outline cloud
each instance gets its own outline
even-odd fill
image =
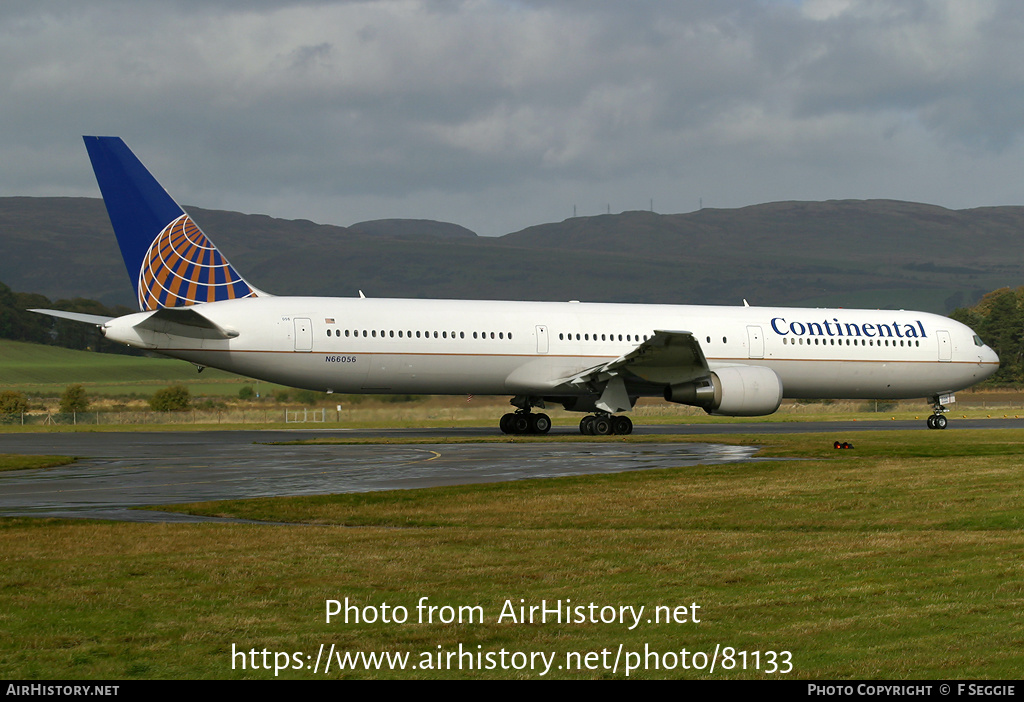
[[[1024,35],[1024,5],[1007,0],[728,0],[667,3],[498,1],[232,2],[95,0],[91,2],[10,2],[0,7],[0,91],[6,108],[0,114],[0,192],[7,194],[96,194],[78,135],[120,133],[181,202],[343,223],[396,216],[447,218],[486,234],[498,234],[580,210],[580,214],[646,207],[652,197],[659,211],[687,211],[699,202],[732,207],[768,200],[879,197],[915,199],[956,207],[1019,202],[1024,69],[1017,57]]]

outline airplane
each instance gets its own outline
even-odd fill
[[[548,414],[532,411],[554,405],[586,414],[578,426],[584,435],[630,434],[634,426],[627,413],[641,397],[658,397],[718,415],[757,416],[773,414],[784,399],[887,399],[928,398],[934,408],[926,426],[942,430],[955,392],[984,380],[997,370],[1000,359],[969,327],[940,315],[914,311],[808,308],[709,306],[654,304],[405,299],[343,298],[273,296],[246,281],[118,137],[83,137],[141,312],[113,318],[52,310],[32,311],[97,325],[107,339],[160,354],[278,384],[328,393],[511,395],[513,410],[500,417],[499,430],[511,434],[546,434],[552,426]]]

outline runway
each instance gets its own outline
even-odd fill
[[[756,448],[706,443],[634,443],[629,441],[453,444],[271,445],[276,442],[340,435],[381,439],[495,436],[494,428],[426,429],[164,432],[33,433],[0,435],[0,453],[72,455],[81,459],[66,467],[0,472],[0,516],[64,517],[140,521],[220,521],[132,507],[200,501],[403,489],[749,461]],[[824,432],[826,442],[863,430],[921,428],[922,422],[790,422],[702,425],[657,425],[637,427],[636,435]],[[952,423],[950,431],[974,428],[1024,426],[1024,420],[966,420]],[[552,434],[577,435],[574,429],[556,428]]]

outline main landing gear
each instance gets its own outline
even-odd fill
[[[507,413],[501,417],[499,424],[501,431],[506,434],[525,435],[529,434],[538,435],[547,434],[551,428],[551,421],[549,416],[543,413],[535,413],[531,411],[533,407],[544,407],[543,398],[527,396],[516,396],[510,401],[518,410]],[[583,418],[580,422],[580,432],[585,435],[627,435],[633,432],[633,424],[628,416],[614,416],[609,413],[600,411]]]
[[[625,416],[617,416],[602,414],[596,415],[588,415],[581,420],[579,425],[581,434],[588,435],[627,435],[632,433],[633,428],[633,424],[629,417]]]
[[[541,413],[533,413],[526,409],[521,409],[514,412],[503,415],[499,423],[501,431],[506,434],[547,434],[551,427],[551,421],[548,415]]]

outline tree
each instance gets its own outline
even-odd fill
[[[312,406],[317,403],[318,399],[320,398],[320,394],[310,390],[301,389],[296,391],[295,396],[295,401],[304,404]]]
[[[12,391],[4,391],[0,393],[0,416],[14,416],[19,415],[27,411],[28,407],[28,402],[26,396],[20,392]]]
[[[986,294],[974,307],[957,309],[949,316],[973,328],[984,341],[1000,356],[1000,369],[990,378],[992,383],[1012,383],[1024,380],[1024,288],[1003,288]]]
[[[60,412],[64,413],[83,412],[87,410],[89,405],[89,400],[84,387],[80,384],[74,384],[67,387],[63,393],[60,400]]]
[[[173,385],[161,389],[155,392],[149,401],[151,409],[155,411],[184,411],[190,408],[191,400],[188,388],[182,385]]]
[[[255,397],[255,392],[254,388],[250,385],[245,385],[239,390],[238,395],[239,399],[247,401],[251,400]]]

